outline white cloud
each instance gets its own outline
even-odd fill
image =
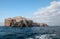
[[[49,24],[50,25],[58,25],[56,26],[60,25],[59,22],[60,24],[60,1],[55,1],[51,2],[49,6],[42,8],[38,10],[34,13],[35,20],[39,20],[36,22],[44,22]]]

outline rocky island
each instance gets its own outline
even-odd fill
[[[49,26],[45,23],[39,23],[33,22],[33,20],[20,16],[16,16],[18,17],[8,18],[6,18],[4,24],[4,26],[8,26],[19,27],[27,27],[40,26],[44,26],[42,27]]]

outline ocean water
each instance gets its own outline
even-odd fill
[[[60,39],[60,27],[58,26],[54,26],[42,27],[26,27],[20,28],[22,27],[18,28],[20,27],[10,27],[0,26],[0,39]]]

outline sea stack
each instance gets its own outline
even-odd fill
[[[6,18],[4,24],[4,26],[8,26],[19,27],[27,27],[40,26],[49,26],[45,23],[36,23],[32,21],[32,20],[21,16],[17,16],[17,17],[10,18]]]

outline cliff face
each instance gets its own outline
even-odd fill
[[[6,18],[4,24],[4,26],[10,26],[10,24],[12,20],[12,18]]]
[[[8,18],[5,19],[4,27],[5,26],[9,26],[22,27],[26,27],[39,26],[47,26],[47,24],[43,23],[36,23],[29,19],[19,16],[18,17]]]

